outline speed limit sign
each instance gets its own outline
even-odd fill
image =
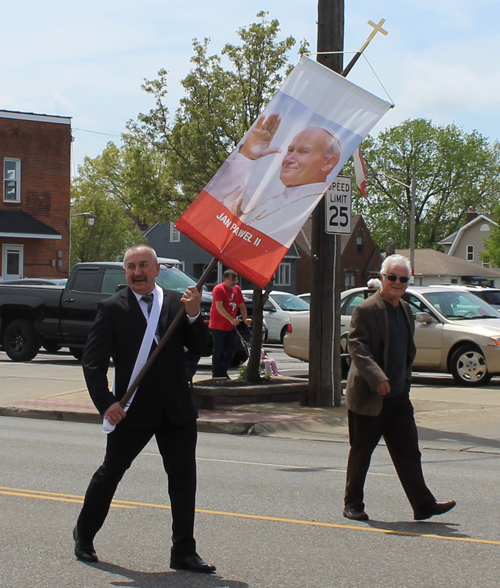
[[[352,211],[351,184],[351,178],[342,176],[338,176],[325,193],[326,216],[326,233],[331,234],[351,234],[351,215]]]

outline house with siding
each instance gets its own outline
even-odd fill
[[[179,260],[179,267],[194,278],[199,279],[212,259],[211,255],[177,230],[172,222],[157,223],[144,233],[147,243],[154,248],[158,256]],[[297,285],[297,261],[300,257],[296,245],[293,244],[277,270],[274,279],[274,288],[295,294]],[[228,268],[219,262],[205,284],[211,290],[217,283],[221,283],[223,272]],[[241,289],[252,289],[252,284],[241,277],[240,283]]]
[[[0,203],[0,281],[28,277],[63,278],[68,276],[70,239],[70,184],[71,118],[67,117],[0,110],[0,159],[3,174],[2,197]]]
[[[475,265],[484,266],[485,264],[480,258],[480,252],[485,252],[484,241],[489,237],[492,226],[498,227],[498,223],[492,215],[478,214],[475,210],[471,209],[467,215],[466,223],[457,231],[441,240],[438,244],[443,247],[445,254],[459,258]]]

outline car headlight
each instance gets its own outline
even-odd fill
[[[490,337],[490,339],[492,343],[494,346],[499,346],[500,348],[500,337]]]

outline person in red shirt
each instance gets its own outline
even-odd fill
[[[240,314],[245,324],[250,325],[252,321],[247,316],[247,311],[241,289],[237,284],[238,276],[233,270],[226,270],[223,275],[223,282],[215,287],[212,292],[213,298],[210,313],[209,327],[211,331],[213,340],[212,373],[212,378],[229,378],[227,371],[230,366],[237,347],[238,335],[236,328],[240,321],[236,316]]]

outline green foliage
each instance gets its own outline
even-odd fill
[[[70,262],[71,268],[76,262],[93,261],[114,261],[121,260],[125,249],[135,243],[143,242],[141,232],[136,228],[132,219],[125,216],[122,204],[114,199],[110,199],[104,189],[95,189],[91,183],[87,184],[80,178],[78,184],[73,186],[72,197],[73,202],[71,214],[75,215],[84,212],[92,212],[96,220],[94,226],[89,226],[84,217],[72,217],[71,222],[71,257]]]
[[[415,229],[415,247],[420,248],[435,248],[439,240],[452,233],[464,224],[468,209],[472,207],[479,212],[489,213],[497,200],[500,189],[500,153],[497,145],[491,146],[485,137],[475,131],[468,134],[455,124],[436,126],[426,119],[413,119],[383,131],[375,138],[369,137],[363,142],[362,149],[368,172],[377,172],[377,177],[367,180],[367,193],[371,206],[359,195],[355,196],[354,211],[363,215],[378,246],[383,250],[388,239],[393,238],[397,248],[408,248],[410,239],[410,220],[412,168],[416,170]],[[391,177],[407,185],[403,186],[394,181]]]
[[[173,186],[176,191],[174,197],[181,199],[184,207],[195,198],[216,172],[281,84],[286,74],[287,54],[296,43],[292,36],[278,42],[279,24],[277,20],[266,21],[267,12],[260,12],[257,16],[261,21],[239,29],[238,34],[242,41],[241,45],[226,44],[220,55],[209,55],[209,39],[193,41],[194,54],[191,60],[193,67],[182,83],[186,93],[172,121],[164,102],[167,92],[167,72],[161,69],[156,80],[145,80],[143,89],[155,98],[155,107],[147,114],[140,114],[136,122],[130,122],[128,128],[136,140],[153,146],[162,157],[169,172],[171,197]],[[175,220],[172,211],[171,199],[164,199],[163,210],[157,210],[160,220]],[[143,217],[143,211],[138,202],[135,208]],[[228,62],[228,69],[223,63]]]

